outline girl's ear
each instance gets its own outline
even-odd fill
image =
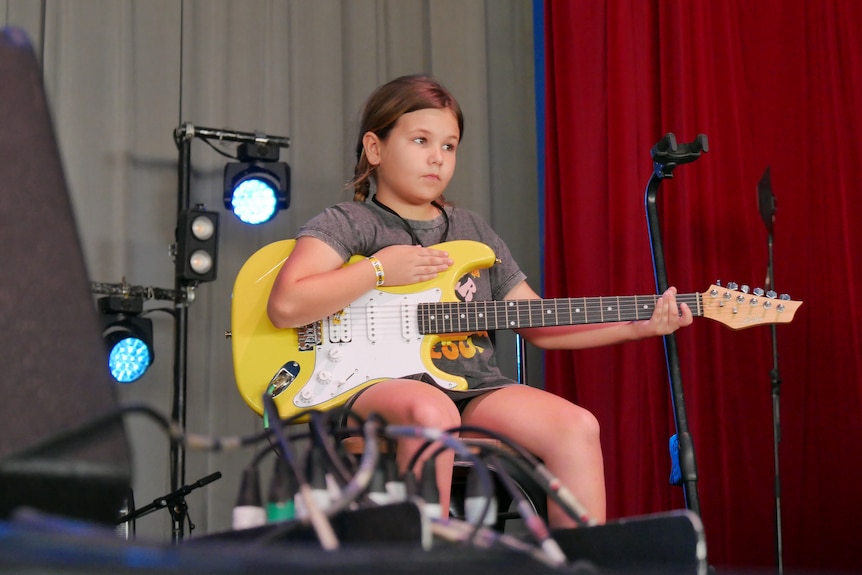
[[[377,166],[380,162],[381,151],[380,149],[381,143],[379,137],[373,132],[369,131],[364,134],[362,140],[366,157],[370,165]]]

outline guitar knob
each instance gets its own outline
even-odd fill
[[[329,351],[328,355],[330,359],[335,361],[339,360],[342,356],[342,351],[340,347],[335,347],[337,348],[333,348]]]
[[[332,376],[333,375],[329,372],[324,370],[325,371],[320,371],[318,375],[318,380],[322,383],[327,383],[331,380]]]

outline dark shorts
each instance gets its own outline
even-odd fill
[[[468,404],[477,397],[486,393],[500,389],[509,385],[520,385],[512,380],[503,380],[477,388],[460,391],[456,390],[447,390],[440,388],[429,374],[425,373],[421,373],[399,378],[421,381],[441,390],[446,395],[454,402],[459,412],[462,413]],[[359,397],[368,387],[366,387],[352,396],[343,407],[344,412],[341,422],[342,427],[346,425],[348,415],[352,410],[354,404]]]

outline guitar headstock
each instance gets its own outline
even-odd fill
[[[802,301],[793,301],[785,294],[779,296],[774,292],[765,292],[760,287],[750,291],[747,285],[739,289],[735,283],[729,283],[727,287],[716,284],[710,286],[708,290],[702,293],[703,316],[718,321],[735,330],[761,325],[791,322],[797,309],[802,305]]]

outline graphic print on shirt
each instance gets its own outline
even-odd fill
[[[447,339],[440,341],[432,347],[430,356],[433,361],[442,359],[454,361],[460,358],[469,359],[485,352],[485,348],[475,344],[475,338],[489,335],[485,332],[475,333],[456,334]],[[480,277],[482,270],[474,270],[460,279],[456,284],[454,290],[459,301],[466,302],[473,301],[478,289],[476,279]]]

